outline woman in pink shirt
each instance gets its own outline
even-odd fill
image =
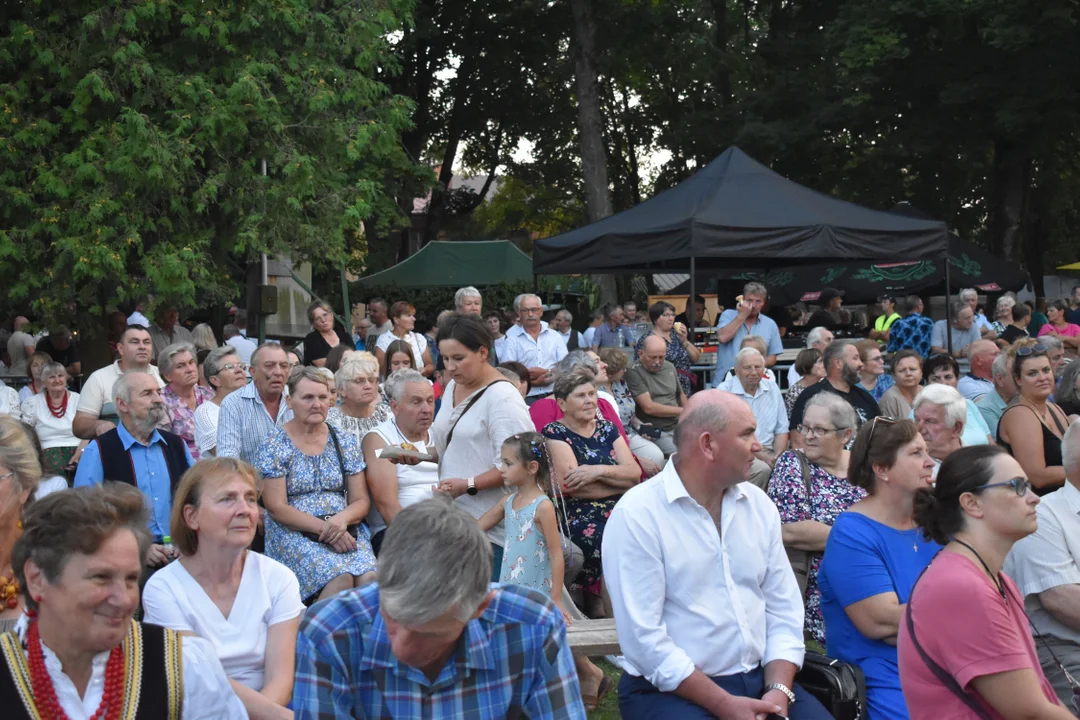
[[[901,684],[911,720],[1018,719],[1067,720],[1075,716],[1061,704],[1042,671],[1023,605],[1024,599],[1011,579],[1000,570],[1013,543],[1037,530],[1036,506],[1039,501],[1019,464],[1000,447],[987,445],[964,447],[952,453],[941,466],[934,489],[920,491],[914,501],[914,517],[926,537],[945,545],[913,588],[898,632],[898,653]]]
[[[1055,300],[1049,304],[1047,311],[1049,322],[1042,326],[1038,334],[1039,337],[1049,334],[1055,335],[1061,339],[1065,347],[1067,356],[1071,358],[1077,358],[1080,345],[1080,325],[1068,322],[1066,318],[1069,309],[1063,300]]]

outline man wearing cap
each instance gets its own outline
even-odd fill
[[[885,294],[878,299],[883,311],[881,315],[876,318],[873,328],[868,333],[868,338],[884,342],[888,342],[892,324],[896,321],[900,319],[900,315],[896,312],[895,298],[889,294]]]
[[[805,327],[807,331],[817,327],[825,327],[835,332],[839,324],[836,318],[842,303],[843,292],[834,288],[826,288],[821,292],[820,301],[822,307],[811,315]]]

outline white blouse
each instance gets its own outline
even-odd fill
[[[218,438],[218,421],[220,413],[220,405],[212,401],[208,401],[198,405],[194,413],[194,439],[200,455],[206,454],[216,449]]]
[[[420,370],[424,367],[423,354],[427,347],[427,339],[422,335],[415,332],[409,332],[405,338],[399,338],[390,331],[379,336],[379,338],[376,344],[376,348],[385,351],[394,340],[402,340],[408,343],[412,349],[414,359],[415,369]],[[386,358],[386,363],[389,368],[390,358]]]
[[[242,702],[236,695],[211,645],[200,637],[181,636],[182,669],[182,720],[247,720],[248,714]],[[91,678],[82,697],[71,680],[63,671],[61,662],[54,652],[41,642],[46,667],[61,707],[70,720],[89,720],[97,711],[103,696],[106,665],[110,652],[100,653],[93,658]],[[23,615],[15,626],[15,631],[25,645],[28,616]]]
[[[300,596],[299,584],[295,574],[284,565],[259,553],[248,551],[237,594],[228,617],[224,617],[219,609],[180,561],[173,562],[153,575],[147,583],[143,595],[145,621],[179,631],[188,631],[211,643],[229,678],[259,692],[263,687],[268,627],[299,617],[305,609]]]
[[[18,392],[0,381],[0,414],[10,415],[14,419],[18,421],[23,420],[22,415]]]
[[[79,393],[69,392],[67,407],[63,417],[57,418],[53,415],[48,406],[47,393],[38,393],[23,403],[21,409],[23,421],[34,427],[43,449],[78,446],[81,441],[73,435],[73,423],[79,402]]]

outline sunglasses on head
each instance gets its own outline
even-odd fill
[[[876,416],[872,422],[871,429],[868,440],[868,445],[872,442],[875,431],[876,433],[876,428],[879,422],[886,425],[891,425],[896,424],[899,420],[884,416]]]
[[[1015,354],[1019,357],[1026,357],[1037,354],[1044,354],[1048,352],[1049,348],[1041,343],[1038,342],[1031,346],[1022,346],[1017,348]]]

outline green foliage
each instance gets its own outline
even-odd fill
[[[37,1],[5,4],[0,16],[0,278],[11,304],[28,305],[46,319],[58,317],[71,302],[83,313],[97,315],[134,296],[151,293],[186,304],[206,304],[235,295],[237,272],[261,251],[336,266],[363,248],[359,230],[365,220],[380,228],[401,218],[386,178],[419,178],[428,172],[415,166],[401,148],[400,137],[411,125],[413,102],[390,91],[387,83],[399,69],[387,39],[407,22],[412,0],[196,2],[192,0]],[[261,177],[261,160],[266,162],[268,177]]]

